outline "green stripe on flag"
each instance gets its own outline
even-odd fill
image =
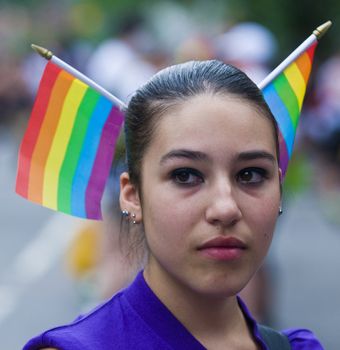
[[[87,133],[88,125],[94,110],[100,97],[99,93],[92,89],[88,88],[80,105],[77,114],[72,132],[60,173],[58,187],[58,210],[67,213],[71,213],[71,199],[73,179],[78,163],[86,133]]]
[[[284,75],[285,74],[280,74],[274,81],[274,87],[288,111],[295,131],[297,126],[299,118],[300,113],[299,108],[298,101],[296,96],[287,79]]]

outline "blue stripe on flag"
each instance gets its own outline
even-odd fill
[[[282,101],[280,97],[276,91],[272,83],[263,89],[263,94],[266,101],[268,105],[278,124],[278,126],[286,142],[289,157],[291,157],[293,146],[295,134],[295,130],[289,114],[288,110]]]
[[[102,96],[99,99],[89,122],[88,127],[80,155],[72,186],[71,211],[74,216],[86,217],[86,206],[85,208],[86,191],[99,145],[102,133],[102,130],[108,117],[112,107],[112,103],[106,97]]]

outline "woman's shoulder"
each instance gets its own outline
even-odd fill
[[[64,348],[73,349],[84,349],[83,343],[89,343],[98,341],[101,337],[102,333],[107,333],[109,339],[111,332],[114,336],[118,336],[118,330],[115,332],[117,320],[121,318],[122,307],[121,302],[122,292],[118,293],[109,300],[99,305],[89,312],[78,317],[72,322],[67,324],[52,328],[31,339],[24,347],[23,350],[29,350],[38,348],[45,350],[56,350]],[[91,345],[89,348],[92,349]]]
[[[301,350],[305,349],[314,350],[324,350],[324,348],[313,332],[307,329],[299,329],[293,328],[295,329],[287,329],[281,332],[286,335],[291,345],[291,349],[294,350]]]

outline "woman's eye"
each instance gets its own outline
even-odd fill
[[[197,171],[193,169],[187,168],[180,168],[182,169],[177,169],[172,172],[171,177],[175,183],[183,185],[191,185],[191,186],[202,183],[204,180],[203,181],[203,176]]]
[[[265,179],[267,175],[267,171],[265,169],[259,168],[250,168],[242,170],[238,175],[238,178],[241,183],[248,184],[257,184],[261,183]]]

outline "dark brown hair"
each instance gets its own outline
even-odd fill
[[[235,67],[215,60],[207,61],[192,61],[182,64],[171,66],[162,70],[151,78],[147,83],[138,89],[131,99],[126,112],[125,127],[125,135],[128,170],[131,182],[140,190],[141,186],[141,163],[146,150],[152,139],[156,127],[161,117],[168,109],[177,105],[194,96],[205,93],[223,95],[233,95],[250,103],[262,114],[270,119],[273,129],[278,156],[278,139],[277,126],[274,118],[262,95],[261,91],[253,81],[243,72]]]

